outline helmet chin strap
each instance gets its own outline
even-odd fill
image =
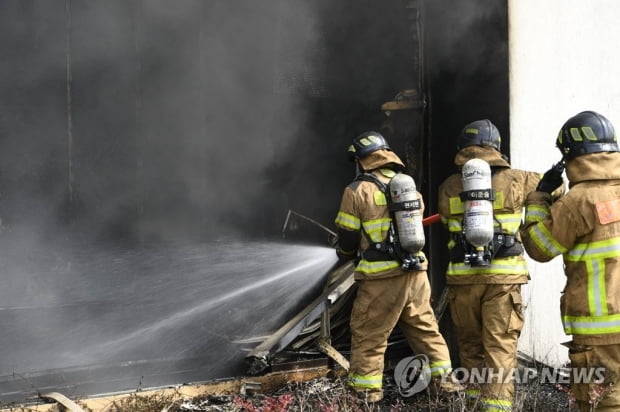
[[[359,160],[356,159],[355,162],[355,177],[357,177],[364,173],[364,171],[360,164]]]

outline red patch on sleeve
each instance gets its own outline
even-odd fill
[[[600,224],[605,224],[620,221],[620,199],[615,199],[607,201],[598,203],[597,202],[596,207],[598,216]]]

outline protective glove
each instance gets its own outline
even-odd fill
[[[336,252],[339,262],[343,263],[347,261],[352,260],[357,256],[356,252],[350,253],[345,252],[340,249],[336,249]]]
[[[553,166],[546,172],[545,172],[538,185],[536,189],[538,191],[547,193],[551,194],[552,192],[563,184],[563,180],[562,175],[564,168],[563,162],[559,162]]]
[[[337,233],[337,240],[334,244],[339,261],[343,261],[350,260],[356,258],[359,247],[360,239],[361,235],[359,231],[346,230],[342,228],[338,228]]]

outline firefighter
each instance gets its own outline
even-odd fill
[[[555,167],[546,172],[536,190],[527,196],[525,222],[520,232],[528,255],[537,261],[545,262],[562,253],[567,280],[560,302],[562,320],[565,333],[572,336],[572,341],[568,343],[571,366],[571,387],[581,411],[620,411],[620,390],[617,386],[620,381],[620,152],[613,126],[607,118],[593,111],[584,111],[568,119],[561,128],[556,143],[563,156],[570,189],[567,194],[555,201],[549,193],[562,178],[562,167]],[[604,381],[577,379],[580,369],[604,367]]]
[[[401,248],[391,241],[394,222],[387,207],[388,198],[384,187],[405,167],[402,161],[390,148],[384,137],[376,132],[366,132],[355,138],[349,152],[357,167],[358,176],[344,191],[335,223],[338,229],[337,254],[341,260],[358,259],[354,275],[357,285],[357,293],[353,306],[350,320],[351,334],[351,356],[348,380],[350,388],[362,395],[370,402],[377,402],[383,398],[382,381],[384,366],[384,356],[390,334],[398,324],[414,353],[424,355],[430,360],[426,366],[431,376],[438,379],[450,373],[451,365],[448,347],[439,330],[430,302],[430,286],[426,271],[428,263],[421,249],[398,257],[393,251]],[[418,209],[413,211],[420,220],[424,206],[421,195],[413,186]],[[453,391],[459,388],[448,384],[437,388]],[[424,243],[413,240],[419,246]]]
[[[525,196],[536,188],[540,179],[540,174],[511,168],[507,159],[501,152],[501,137],[497,128],[488,118],[467,124],[457,137],[457,152],[453,162],[460,171],[448,177],[440,186],[438,192],[438,206],[442,222],[449,232],[449,261],[446,273],[446,279],[451,315],[455,328],[461,367],[468,370],[467,393],[470,404],[476,404],[486,411],[512,411],[515,389],[512,374],[516,365],[517,341],[524,323],[522,308],[521,285],[528,282],[529,276],[523,249],[518,232],[521,222]],[[470,259],[474,254],[466,236],[466,228],[475,229],[476,220],[467,221],[466,206],[468,197],[463,185],[465,175],[460,172],[467,165],[481,161],[471,159],[481,159],[488,170],[488,182],[493,186],[479,192],[486,196],[491,214],[489,243],[484,252],[477,255],[477,259]],[[478,376],[477,381],[472,382],[472,376]]]

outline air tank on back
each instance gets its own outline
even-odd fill
[[[466,241],[475,248],[478,252],[482,252],[493,240],[494,228],[492,193],[491,170],[489,164],[485,161],[481,159],[471,159],[462,167],[462,176],[464,208],[464,217],[463,228]]]
[[[400,245],[403,250],[410,253],[417,253],[425,246],[425,237],[422,222],[422,213],[421,204],[415,183],[412,177],[403,173],[398,173],[392,179],[389,184],[389,191],[395,219],[396,229]]]

